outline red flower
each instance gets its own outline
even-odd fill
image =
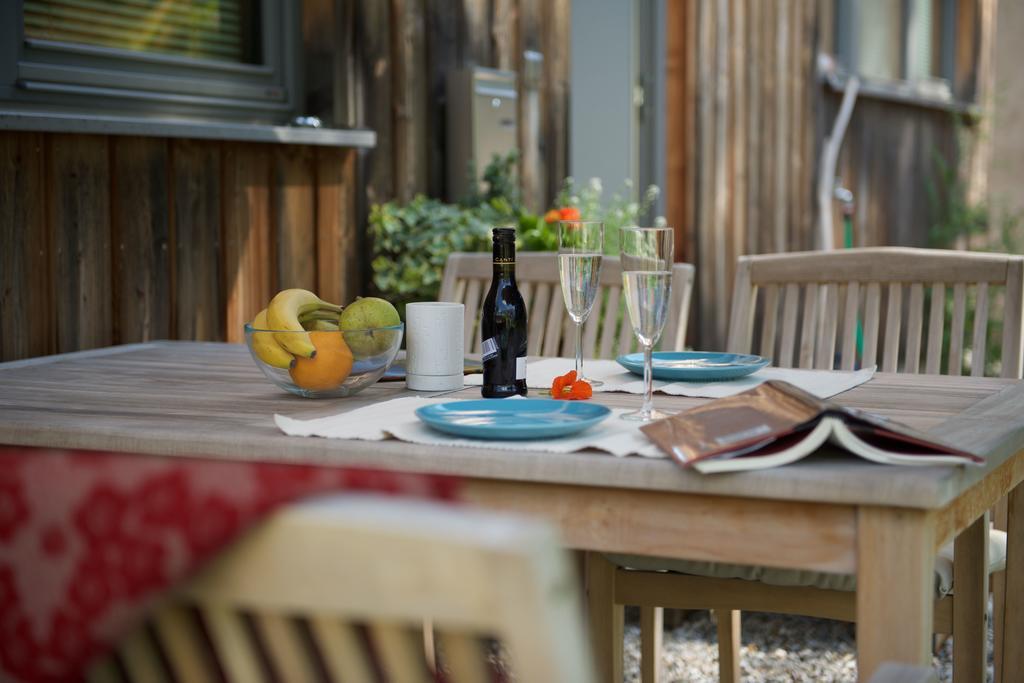
[[[547,223],[553,223],[557,222],[561,219],[561,215],[559,209],[553,209],[544,214],[544,221]]]
[[[551,392],[552,398],[556,399],[573,400],[585,400],[591,398],[593,394],[592,386],[584,380],[576,380],[577,374],[574,369],[563,375],[555,378],[552,384]]]
[[[560,220],[569,221],[575,221],[580,220],[581,216],[580,211],[575,207],[564,207],[559,210]]]

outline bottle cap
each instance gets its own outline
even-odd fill
[[[492,229],[492,236],[494,241],[515,241],[516,232],[515,228],[509,227],[500,227]]]

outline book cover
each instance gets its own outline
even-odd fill
[[[984,463],[983,458],[939,442],[928,435],[883,417],[822,400],[786,382],[772,380],[737,395],[715,400],[680,414],[642,427],[642,431],[663,450],[684,466],[693,466],[702,471],[734,471],[775,466],[795,461],[813,452],[827,440],[847,451],[874,462],[911,465]]]

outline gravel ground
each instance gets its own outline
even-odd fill
[[[744,682],[835,682],[856,680],[854,625],[829,620],[761,613],[744,613],[742,624],[742,674]],[[664,681],[672,683],[718,683],[718,668],[715,626],[707,611],[696,611],[687,615],[680,626],[663,634]],[[635,625],[626,625],[625,682],[639,683],[639,628]],[[952,642],[948,639],[933,660],[943,682],[952,680],[951,654]],[[989,632],[990,652],[989,680],[991,680],[991,628]]]

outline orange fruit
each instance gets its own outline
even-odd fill
[[[295,365],[289,371],[292,379],[298,387],[310,390],[327,390],[334,389],[341,385],[351,372],[354,360],[353,355],[345,341],[342,333],[335,331],[313,331],[308,333],[316,352],[313,358],[297,357]]]

